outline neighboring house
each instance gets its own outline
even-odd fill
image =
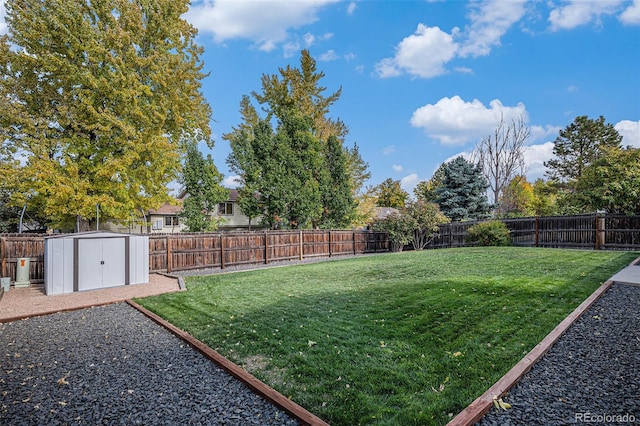
[[[400,212],[397,208],[389,207],[375,207],[374,211],[375,215],[375,221],[379,221],[384,220],[390,215],[395,213],[399,214]]]
[[[253,218],[249,225],[249,218],[243,214],[240,206],[237,201],[238,197],[238,191],[235,189],[229,189],[229,196],[227,201],[219,204],[218,215],[225,221],[218,227],[222,230],[247,230],[251,224],[251,229],[261,228],[260,223],[260,218]]]
[[[145,222],[146,224],[146,233],[179,233],[186,230],[186,226],[180,215],[182,211],[182,201],[189,195],[183,192],[178,197],[174,203],[165,203],[156,210],[150,210],[145,217],[139,217],[131,224],[118,225],[108,220],[101,228],[109,231],[138,234],[139,233],[145,233]],[[249,219],[243,214],[237,201],[238,193],[237,189],[230,189],[228,200],[218,204],[217,215],[223,219],[223,223],[219,226],[219,230],[244,230],[249,228]],[[255,225],[259,223],[259,219],[254,218],[251,223],[251,229],[260,227]]]

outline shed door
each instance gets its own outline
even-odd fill
[[[80,239],[78,242],[78,291],[125,285],[125,238],[103,238],[101,239]]]

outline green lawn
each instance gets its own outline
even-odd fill
[[[493,384],[603,282],[637,257],[640,253],[517,248],[446,249],[381,255],[312,264],[187,279],[187,291],[137,300],[141,304],[201,340],[299,404],[334,425],[379,424],[389,425],[444,424]]]

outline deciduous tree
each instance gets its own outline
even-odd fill
[[[401,182],[398,180],[394,180],[388,177],[387,179],[375,187],[373,190],[377,198],[376,205],[380,207],[392,207],[401,209],[405,207],[409,194],[401,188]]]
[[[182,215],[189,232],[197,232],[212,231],[217,229],[219,220],[217,213],[219,203],[228,200],[228,191],[221,186],[222,176],[218,171],[210,155],[205,158],[194,141],[190,141],[186,149],[186,157],[181,179],[184,189],[188,195],[184,201]]]
[[[610,213],[625,214],[629,215],[640,214],[640,149],[630,147],[626,149],[614,148],[605,149],[605,154],[586,167],[576,185],[574,194],[576,201],[583,209],[588,211],[605,210]]]
[[[524,145],[530,134],[530,129],[526,126],[524,118],[521,116],[507,124],[502,116],[492,135],[486,136],[476,145],[472,161],[479,164],[493,194],[493,205],[498,208],[501,196],[505,189],[515,177],[525,175],[526,170],[523,151]]]
[[[167,184],[178,176],[182,151],[179,141],[184,132],[199,130],[205,142],[210,143],[210,109],[200,91],[203,74],[200,57],[203,51],[195,42],[196,29],[181,17],[189,8],[188,0],[105,0],[101,1],[65,0],[46,2],[39,0],[9,0],[5,3],[7,11],[8,37],[2,41],[0,88],[0,119],[1,139],[6,139],[23,163],[14,169],[20,182],[13,198],[14,203],[41,202],[54,225],[61,226],[80,218],[85,224],[95,218],[98,203],[103,216],[125,220],[134,212],[156,208],[168,198]]]
[[[433,175],[428,181],[422,181],[418,183],[414,189],[414,195],[417,200],[421,200],[427,202],[434,202],[435,198],[435,189],[440,186],[442,181],[444,177],[444,171],[445,163],[442,163]]]
[[[423,250],[429,242],[436,236],[439,229],[438,225],[449,222],[448,218],[441,212],[438,205],[432,202],[426,202],[422,200],[419,200],[408,203],[404,214],[410,216],[414,221],[413,235],[411,241],[414,250]]]

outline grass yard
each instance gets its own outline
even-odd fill
[[[539,249],[510,247],[449,249],[388,254],[312,264],[186,279],[188,291],[147,298],[137,301],[210,346],[269,385],[333,425],[377,424],[381,425],[444,424],[502,376],[605,280],[627,265],[640,253]]]

